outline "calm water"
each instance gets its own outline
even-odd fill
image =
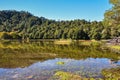
[[[39,43],[28,43],[30,44],[12,43],[6,44],[1,43],[0,54],[0,80],[47,80],[53,76],[57,71],[63,71],[68,72],[85,77],[89,78],[91,77],[96,78],[100,78],[102,77],[101,72],[103,69],[108,68],[113,68],[120,66],[120,55],[118,54],[113,53],[109,51],[104,51],[100,50],[98,46],[82,46],[78,44],[62,45],[55,45],[54,43],[48,42],[41,42]],[[59,62],[64,62],[64,64],[56,64]],[[19,50],[18,48],[19,46]]]

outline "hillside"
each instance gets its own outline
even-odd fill
[[[105,26],[104,22],[100,22],[94,21],[90,22],[90,21],[75,19],[77,20],[65,21],[60,21],[50,20],[43,17],[37,17],[28,12],[23,11],[7,10],[2,10],[4,11],[0,11],[0,39],[23,39],[27,38],[32,39],[77,39],[84,39],[82,40],[95,39],[99,40],[102,39],[107,39],[120,35],[111,35],[111,28]]]

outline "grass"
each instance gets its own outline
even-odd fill
[[[105,78],[105,80],[120,80],[120,67],[115,68],[107,69],[102,70],[102,73]]]
[[[54,43],[57,44],[71,44],[72,42],[72,40],[71,39],[67,39],[67,40],[62,39],[60,40],[55,40]]]
[[[109,47],[112,49],[115,49],[120,50],[120,45],[114,45]]]
[[[64,65],[66,63],[64,62],[60,61],[55,64],[61,65]]]
[[[110,44],[112,45],[107,45],[106,47],[113,52],[118,53],[120,53],[120,45],[114,45]]]
[[[72,73],[61,71],[57,71],[54,75],[51,80],[53,79],[58,80],[82,80],[82,78],[80,76],[72,74]]]
[[[89,46],[97,46],[101,45],[102,42],[101,41],[91,40],[80,40],[79,43],[80,45]]]
[[[93,77],[89,78],[81,77],[82,76],[78,75],[68,72],[61,71],[57,71],[50,80],[120,80],[120,67],[116,68],[106,69],[102,70],[102,72],[103,78],[91,78]]]
[[[54,76],[49,79],[50,80],[97,80],[93,78],[84,78],[79,75],[73,74],[69,72],[59,71],[58,71],[53,75]],[[104,79],[98,78],[96,79],[98,80],[102,80]]]

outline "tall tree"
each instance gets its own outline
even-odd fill
[[[113,5],[111,9],[106,11],[105,15],[104,13],[105,19],[107,21],[109,21],[109,25],[114,26],[118,26],[116,25],[120,24],[120,0],[110,0],[110,3]]]

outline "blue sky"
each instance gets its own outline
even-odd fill
[[[45,17],[49,19],[62,20],[67,20],[82,19],[91,20],[91,21],[95,20],[100,21],[104,18],[104,14],[105,10],[107,10],[111,8],[111,5],[109,4],[109,0],[1,0],[0,3],[0,10],[16,10],[20,11],[22,10],[27,11],[33,14],[33,15],[41,17],[41,16]]]

